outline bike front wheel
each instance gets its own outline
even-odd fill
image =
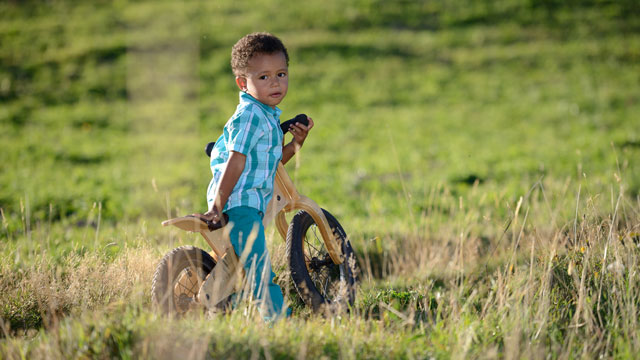
[[[355,274],[356,266],[355,255],[344,230],[338,221],[327,211],[322,209],[338,243],[342,248],[345,259],[342,264],[334,264],[329,254],[319,230],[315,222],[309,213],[301,211],[294,216],[288,230],[286,243],[292,280],[298,293],[305,303],[315,311],[319,311],[327,307],[332,308],[344,308],[349,309],[355,302]]]

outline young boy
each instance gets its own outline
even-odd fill
[[[286,96],[288,88],[288,53],[281,41],[270,33],[253,33],[243,37],[232,48],[231,65],[240,93],[240,102],[235,112],[226,124],[211,154],[211,168],[213,175],[207,194],[209,209],[202,217],[214,222],[220,221],[222,212],[229,216],[230,239],[236,253],[240,257],[245,251],[245,247],[251,246],[243,265],[254,290],[254,299],[261,302],[261,314],[266,321],[283,314],[284,299],[280,287],[273,282],[274,274],[272,270],[266,244],[262,219],[272,195],[276,170],[279,161],[286,163],[302,146],[313,123],[310,117],[308,126],[298,123],[289,127],[294,139],[283,148],[283,137],[279,118],[281,111],[276,107]]]

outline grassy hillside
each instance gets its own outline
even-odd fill
[[[638,249],[640,226],[640,19],[637,1],[357,1],[347,4],[333,0],[281,4],[265,0],[248,3],[225,1],[8,2],[0,4],[0,261],[0,357],[173,357],[184,351],[191,357],[425,358],[562,357],[626,357],[638,352]],[[335,215],[347,230],[361,264],[357,307],[350,313],[321,318],[296,305],[294,318],[269,329],[254,317],[250,307],[225,317],[168,320],[151,311],[149,290],[154,267],[165,252],[180,244],[206,245],[200,238],[158,226],[164,218],[205,210],[205,190],[211,175],[201,148],[217,137],[238,101],[229,63],[230,47],[247,32],[267,30],[279,36],[290,51],[290,91],[282,105],[283,119],[305,112],[317,123],[299,156],[287,166],[299,189]],[[280,274],[285,268],[284,243],[271,229],[269,246]]]

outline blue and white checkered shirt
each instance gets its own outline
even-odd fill
[[[232,150],[246,155],[245,167],[232,192],[223,211],[240,206],[248,206],[265,213],[267,205],[272,196],[275,175],[278,164],[282,157],[282,150],[283,134],[280,128],[280,109],[271,107],[262,103],[247,93],[240,92],[240,102],[234,114],[224,126],[223,133],[216,142],[211,154],[211,160],[210,165],[213,176],[207,192],[207,199],[210,210],[214,200],[216,189]]]

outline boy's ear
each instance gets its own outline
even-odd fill
[[[241,89],[239,90],[246,91],[247,89],[247,83],[246,78],[238,76],[237,75],[235,79],[237,86]]]

